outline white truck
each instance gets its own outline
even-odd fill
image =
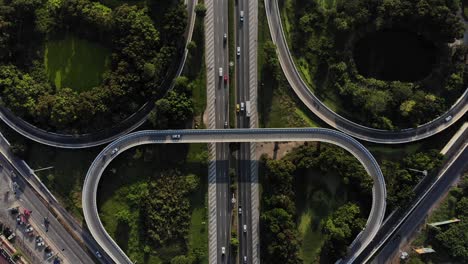
[[[245,103],[246,109],[246,116],[249,117],[251,116],[251,106],[250,101],[246,101]]]

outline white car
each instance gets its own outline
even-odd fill
[[[28,225],[25,230],[26,233],[29,233],[33,231],[35,229],[30,225]]]
[[[112,156],[116,154],[117,153],[119,149],[118,148],[114,148],[111,153]]]
[[[238,45],[237,50],[237,54],[236,52],[237,56],[240,56],[240,48]]]
[[[175,134],[170,137],[174,140],[179,140],[181,137],[181,135],[179,134]]]
[[[98,251],[96,251],[95,254],[98,258],[102,258],[102,256],[100,252]]]
[[[223,69],[221,66],[219,69],[219,77],[223,77]]]
[[[225,247],[223,247],[221,248],[221,252],[224,256],[226,249],[225,251]]]
[[[239,205],[238,212],[240,214],[242,214],[242,209]]]
[[[240,21],[243,22],[244,18],[244,11],[240,11]]]
[[[247,225],[243,225],[243,232],[246,233],[247,231]]]
[[[452,116],[450,115],[446,117],[445,120],[447,122],[449,122],[452,118]]]
[[[52,257],[54,253],[53,251],[50,251],[45,254],[47,258]]]
[[[245,111],[245,104],[246,103],[242,102],[240,104],[240,110],[241,112]]]
[[[247,256],[244,256],[243,259],[243,263],[247,263]]]

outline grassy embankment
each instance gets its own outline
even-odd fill
[[[285,87],[280,86],[274,79],[275,79],[271,72],[265,69],[265,53],[263,49],[264,43],[271,40],[271,38],[264,8],[262,0],[259,2],[258,41],[258,75],[259,79],[258,90],[258,103],[259,127],[315,127],[324,125],[317,117],[313,116],[310,112],[299,100],[289,86]]]

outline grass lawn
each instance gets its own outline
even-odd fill
[[[98,43],[76,37],[74,34],[68,33],[65,35],[55,36],[46,42],[44,54],[44,63],[47,74],[51,82],[53,82],[58,89],[65,88],[70,88],[79,92],[86,91],[101,84],[103,73],[109,69],[111,51]]]
[[[318,170],[308,170],[302,175],[296,175],[296,179],[294,185],[296,197],[297,220],[297,226],[302,244],[300,248],[300,253],[305,263],[316,263],[319,256],[320,250],[325,239],[324,235],[321,231],[320,221],[326,218],[335,210],[346,202],[347,196],[347,191],[342,185],[342,180],[337,174],[332,172],[324,176]]]
[[[205,144],[176,145],[169,146],[157,145],[143,146],[130,150],[118,157],[111,163],[101,181],[99,188],[98,205],[101,218],[106,229],[133,261],[140,263],[168,263],[174,256],[183,255],[195,249],[204,254],[204,263],[208,262],[207,255],[208,251],[207,206],[207,192],[206,165],[200,164],[200,154],[207,150]],[[189,232],[187,236],[187,244],[181,243],[173,243],[165,246],[145,256],[143,250],[147,245],[142,235],[144,231],[139,222],[140,211],[132,207],[126,197],[140,188],[141,184],[147,182],[159,172],[171,168],[175,168],[181,171],[183,175],[193,173],[200,177],[200,188],[189,196],[191,207],[191,223]],[[122,210],[128,210],[132,216],[128,225],[119,225],[115,219],[116,213]]]

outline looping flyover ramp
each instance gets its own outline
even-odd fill
[[[115,157],[126,150],[136,146],[148,144],[193,143],[242,142],[277,142],[300,141],[317,141],[329,143],[342,147],[359,160],[373,180],[372,194],[373,198],[371,211],[364,229],[355,239],[349,249],[355,257],[367,246],[377,233],[384,217],[386,204],[386,189],[383,175],[377,162],[369,151],[355,139],[341,132],[322,128],[292,128],[288,129],[252,129],[176,130],[154,131],[142,131],[126,135],[112,142],[99,153],[88,170],[82,192],[82,203],[85,221],[92,235],[109,256],[117,263],[133,263],[106,231],[99,217],[96,200],[98,185],[104,170]],[[180,135],[180,139],[172,139],[174,135]]]

